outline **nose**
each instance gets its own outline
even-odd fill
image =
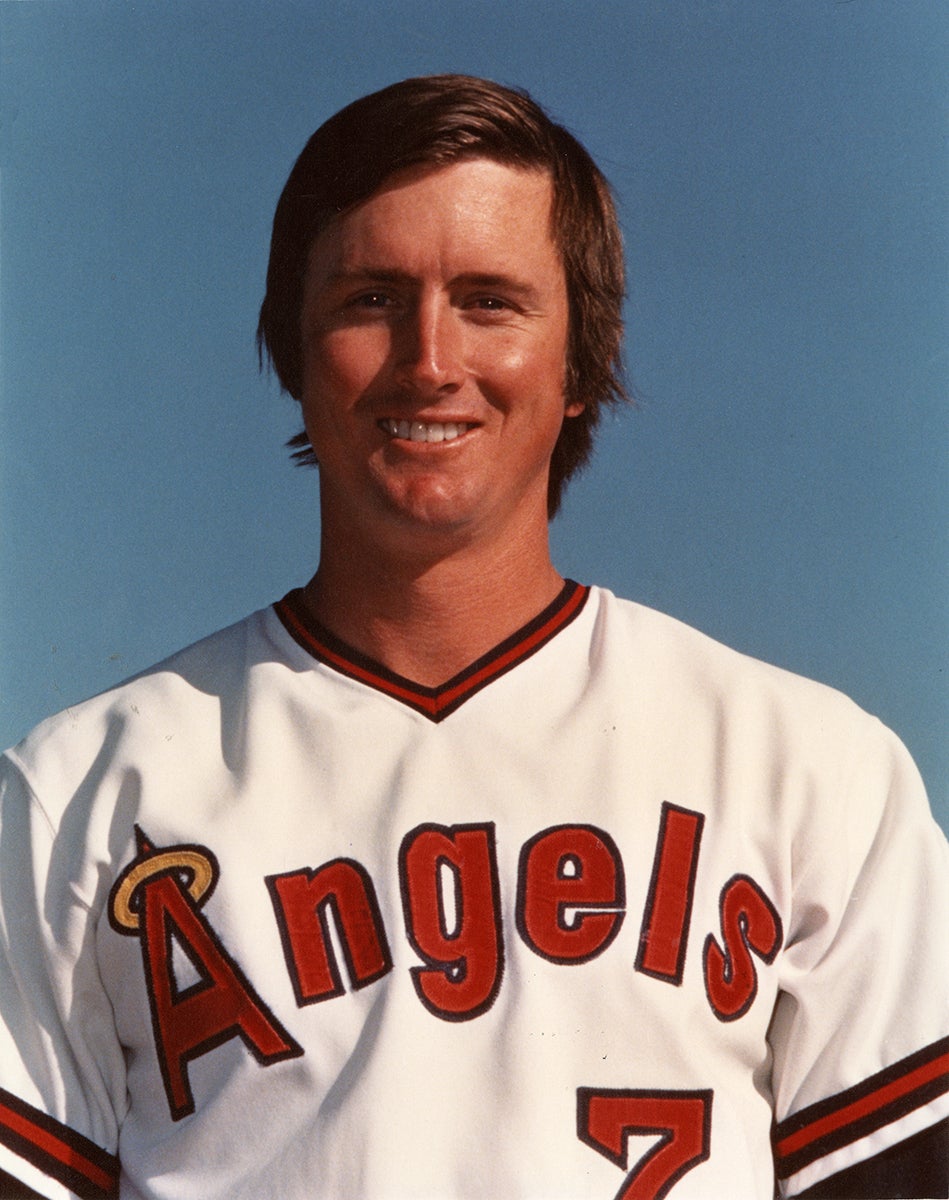
[[[457,315],[448,297],[438,296],[421,297],[401,321],[396,342],[396,376],[402,386],[420,393],[441,394],[458,390],[464,377],[462,333]]]

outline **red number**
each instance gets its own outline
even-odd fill
[[[578,1091],[578,1137],[624,1170],[628,1170],[628,1137],[632,1134],[659,1135],[659,1141],[629,1172],[614,1200],[661,1200],[682,1176],[709,1157],[712,1091],[648,1091],[580,1087]]]

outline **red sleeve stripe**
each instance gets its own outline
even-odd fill
[[[24,1159],[70,1189],[84,1200],[107,1200],[118,1196],[119,1159],[103,1150],[93,1142],[6,1091],[0,1087],[0,1142]]]
[[[274,606],[276,613],[293,639],[315,658],[340,672],[400,701],[436,722],[445,718],[479,690],[535,653],[580,613],[589,593],[589,588],[568,580],[553,603],[520,630],[440,687],[425,687],[395,673],[349,646],[312,620],[305,608],[300,589],[291,592]]]
[[[773,1138],[777,1174],[779,1178],[786,1178],[834,1150],[858,1140],[928,1103],[949,1090],[949,1039],[945,1039],[875,1075],[862,1084],[802,1111],[776,1127]]]

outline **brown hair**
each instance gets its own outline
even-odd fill
[[[421,164],[444,165],[468,158],[487,158],[505,165],[548,172],[553,184],[552,234],[564,264],[569,306],[565,401],[583,404],[582,414],[565,421],[551,460],[548,511],[551,517],[557,512],[565,483],[588,460],[602,405],[626,400],[620,356],[624,275],[621,237],[609,185],[584,147],[564,128],[554,123],[526,92],[469,76],[443,75],[404,80],[354,102],[333,116],[311,136],[291,172],[276,208],[264,299],[256,335],[261,361],[268,356],[285,391],[300,401],[302,388],[302,305],[308,255],[314,240],[334,218],[370,197],[396,171]],[[289,441],[299,462],[317,462],[304,431]]]

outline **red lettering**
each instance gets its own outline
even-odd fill
[[[688,928],[691,915],[700,843],[704,822],[702,814],[666,803],[663,807],[654,864],[640,936],[640,944],[635,966],[637,971],[679,986],[682,981],[688,941]]]
[[[350,859],[338,859],[323,865],[317,871],[304,870],[266,877],[281,934],[285,957],[299,1006],[324,1000],[343,993],[344,988],[328,928],[331,912],[352,986],[356,991],[384,976],[393,965],[372,880],[362,865]]]
[[[234,1037],[239,1037],[262,1065],[301,1055],[303,1050],[279,1024],[254,991],[198,909],[198,902],[188,889],[187,873],[174,865],[176,851],[185,849],[193,857],[194,848],[174,848],[149,857],[136,859],[113,888],[113,898],[122,895],[122,884],[136,868],[141,876],[134,897],[158,1057],[172,1118],[178,1120],[194,1111],[194,1102],[186,1070],[188,1063]],[[179,991],[172,960],[175,943],[188,958],[199,975],[199,981]],[[148,874],[150,857],[168,864]],[[199,853],[208,861],[214,861],[205,849]],[[120,932],[133,932],[127,925]]]
[[[558,963],[580,963],[588,961],[604,950],[617,935],[625,915],[625,887],[622,863],[617,847],[608,834],[594,827],[563,825],[541,832],[525,844],[520,855],[516,917],[519,932],[529,947],[545,958]]]
[[[706,938],[704,954],[705,985],[710,1004],[717,1017],[723,1021],[732,1021],[744,1015],[754,1002],[758,985],[757,972],[750,951],[768,965],[774,960],[783,939],[783,932],[780,918],[771,902],[754,881],[747,876],[736,875],[723,887],[720,899],[721,927],[725,950],[721,949],[711,934]]]
[[[503,971],[503,944],[501,932],[500,896],[493,824],[479,825],[421,825],[404,837],[400,851],[400,879],[408,940],[427,966],[411,968],[416,992],[427,1009],[443,1019],[460,1021],[474,1018],[488,1010],[497,996]]]
[[[710,1156],[712,1091],[649,1091],[618,1089],[599,1090],[582,1086],[578,1091],[577,1129],[579,1138],[623,1170],[629,1170],[628,1138],[630,1134],[660,1135],[657,1144],[636,1162],[616,1196],[616,1200],[662,1200],[681,1177]]]

